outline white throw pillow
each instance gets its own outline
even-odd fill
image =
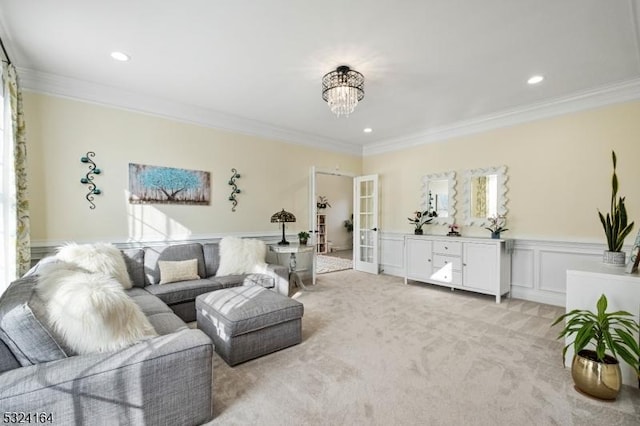
[[[90,273],[82,270],[71,264],[62,262],[45,266],[40,273],[36,290],[45,303],[48,319],[54,329],[61,337],[66,345],[78,354],[112,351],[126,347],[142,340],[157,336],[157,333],[140,308],[125,292],[120,283],[111,277],[101,273]]]
[[[217,276],[233,275],[255,273],[264,273],[268,270],[265,262],[266,254],[266,245],[263,240],[253,239],[242,239],[234,237],[225,237],[220,242],[220,264],[216,273]]]
[[[66,262],[73,263],[90,272],[99,272],[110,276],[114,278],[126,289],[132,288],[132,282],[128,273],[125,261],[120,250],[111,244],[105,243],[83,244],[70,243],[59,248],[56,257]]]
[[[189,280],[197,280],[201,278],[197,273],[198,267],[198,263],[197,259],[189,259],[191,260],[177,261],[158,261],[160,272],[160,280],[159,285]]]

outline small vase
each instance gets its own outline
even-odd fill
[[[500,239],[500,232],[493,232],[492,230],[491,234],[491,238],[494,239]]]
[[[605,250],[603,254],[603,263],[611,265],[624,266],[625,264],[626,255],[625,252],[614,252]]]
[[[300,239],[299,242],[300,246],[306,246],[308,241],[307,239]]]
[[[415,229],[414,232],[415,235],[423,235],[423,230],[421,229]]]

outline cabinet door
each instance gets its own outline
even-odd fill
[[[407,238],[406,242],[407,246],[406,257],[406,274],[408,278],[419,280],[428,280],[431,274],[432,268],[431,257],[432,259],[432,242],[429,240]]]
[[[463,250],[463,262],[464,266],[463,277],[464,286],[486,291],[495,294],[499,291],[498,270],[497,246],[492,244],[465,242]]]

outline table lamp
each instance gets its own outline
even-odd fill
[[[293,214],[282,209],[282,211],[277,212],[271,216],[271,223],[282,223],[282,241],[279,242],[278,245],[289,245],[289,241],[286,241],[285,234],[285,223],[296,222],[296,218]]]

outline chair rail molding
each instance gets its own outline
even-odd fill
[[[31,246],[31,257],[32,265],[36,263],[44,257],[55,254],[58,247],[65,245],[72,241],[79,244],[87,244],[99,242],[109,242],[120,249],[138,248],[160,246],[167,244],[198,243],[219,242],[223,237],[230,236],[241,238],[246,238],[261,239],[267,244],[279,242],[281,238],[281,232],[263,232],[245,233],[231,232],[222,234],[203,234],[179,236],[165,239],[143,239],[137,240],[118,238],[85,239],[79,240],[66,240],[62,241],[52,240],[33,240]],[[298,238],[296,233],[287,233],[287,237],[293,239]]]

